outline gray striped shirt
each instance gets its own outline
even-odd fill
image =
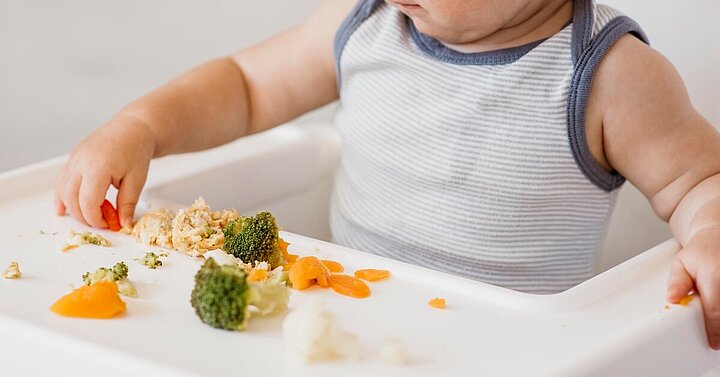
[[[646,40],[636,23],[613,9],[587,0],[575,0],[573,22],[546,40],[504,50],[469,54],[460,53],[419,32],[405,15],[381,0],[360,1],[337,33],[336,48],[341,105],[335,121],[343,142],[341,164],[337,173],[331,208],[331,225],[334,242],[395,259],[521,291],[536,293],[560,292],[592,276],[617,191],[624,178],[604,170],[592,159],[584,135],[584,110],[592,76],[600,60],[615,41],[628,32]]]

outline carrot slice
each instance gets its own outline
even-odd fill
[[[321,260],[321,263],[327,267],[331,273],[339,273],[344,271],[344,267],[339,263],[335,261],[329,260]]]
[[[103,218],[106,222],[109,230],[116,231],[120,231],[121,227],[119,218],[118,213],[114,207],[106,198],[101,205],[100,209]]]
[[[289,279],[295,289],[304,289],[310,286],[316,282],[322,286],[328,286],[327,277],[329,274],[329,270],[314,256],[299,258],[292,266],[289,271]]]
[[[101,282],[91,285],[85,285],[62,297],[52,305],[50,309],[57,314],[68,317],[91,318],[110,318],[125,311],[126,307],[124,302],[120,298],[117,291],[117,285],[113,282]]]
[[[355,272],[355,277],[368,281],[373,282],[381,280],[390,277],[390,271],[386,270],[370,269],[362,269]]]
[[[330,287],[338,293],[355,298],[365,298],[370,296],[370,289],[365,282],[352,276],[341,274],[333,274],[329,276],[328,280]]]
[[[263,281],[267,279],[267,271],[262,269],[253,269],[248,275],[246,279],[249,282],[256,282]]]
[[[286,241],[281,238],[278,237],[278,248],[281,252],[284,258],[287,260],[288,253],[287,249],[289,245]]]
[[[434,308],[439,309],[444,309],[446,306],[446,300],[443,298],[432,298],[428,303],[428,305]]]

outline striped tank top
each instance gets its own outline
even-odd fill
[[[342,140],[341,164],[336,174],[330,214],[333,242],[387,257],[524,292],[544,294],[562,291],[592,277],[618,190],[625,178],[602,168],[592,157],[585,139],[584,112],[592,77],[602,57],[618,39],[629,32],[644,41],[647,39],[637,24],[614,9],[586,0],[574,0],[573,21],[548,39],[517,47],[482,53],[461,53],[418,31],[408,17],[382,0],[361,0],[342,24],[334,40],[341,103],[335,122]]]

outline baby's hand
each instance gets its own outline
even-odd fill
[[[135,207],[146,178],[150,161],[153,157],[155,146],[154,134],[146,124],[136,119],[119,115],[105,125],[94,132],[79,144],[72,152],[67,163],[61,172],[55,189],[55,204],[57,215],[63,215],[67,211],[75,219],[85,224],[100,228],[108,227],[99,210],[110,184],[118,188],[117,208],[122,226],[132,225]]]
[[[668,285],[668,294],[667,298],[670,303],[677,303],[679,299],[686,295],[693,289],[698,293],[702,302],[708,339],[710,346],[715,349],[720,349],[720,249],[720,226],[708,226],[695,233],[686,245],[678,254],[671,269]]]

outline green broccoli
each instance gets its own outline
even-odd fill
[[[134,297],[137,296],[137,291],[133,283],[128,280],[128,266],[123,262],[118,262],[111,268],[101,267],[92,273],[88,272],[82,275],[83,282],[87,285],[91,285],[99,282],[106,281],[115,282],[118,288],[118,292],[123,295],[130,297]]]
[[[269,263],[272,269],[284,264],[284,258],[278,246],[279,230],[274,217],[271,213],[264,211],[257,214],[253,217],[241,217],[232,221],[223,229],[224,237],[224,251],[242,260],[244,263],[251,264],[255,262],[265,262]]]
[[[135,259],[143,265],[151,269],[155,269],[163,265],[159,255],[158,255],[153,252],[147,252],[142,259]]]
[[[285,310],[289,299],[289,291],[279,275],[273,276],[262,282],[246,282],[247,274],[242,268],[232,265],[219,265],[211,258],[206,261],[195,277],[195,286],[191,294],[191,304],[199,317],[204,323],[216,328],[235,331],[241,331],[245,329],[252,312],[256,311],[263,315]]]

